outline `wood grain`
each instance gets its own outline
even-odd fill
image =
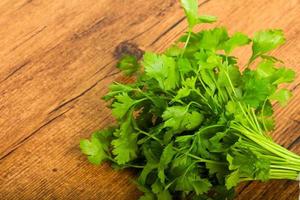
[[[67,1],[53,0],[1,0],[0,5],[0,165],[0,199],[111,199],[130,200],[137,199],[140,194],[130,180],[135,174],[131,171],[115,172],[106,164],[99,167],[89,165],[78,149],[78,143],[80,138],[89,136],[91,132],[113,122],[110,112],[100,98],[107,90],[107,85],[114,80],[127,81],[115,67],[114,48],[123,41],[130,41],[137,44],[141,49],[151,51],[162,51],[182,34],[186,29],[187,25],[177,0],[150,0],[146,1],[124,0],[120,1],[106,0],[71,0]],[[289,105],[283,109],[275,104],[277,128],[272,135],[277,142],[299,154],[300,150],[300,53],[300,0],[229,0],[203,0],[198,3],[200,12],[218,16],[220,21],[216,24],[228,27],[230,32],[239,31],[252,35],[257,30],[269,28],[282,28],[287,36],[287,43],[273,53],[279,57],[289,66],[298,72],[297,80],[290,86],[295,94]],[[237,190],[238,194],[236,199],[245,200],[251,199],[272,200],[298,199],[298,182],[286,181],[272,181],[267,183],[245,183]],[[235,53],[241,58],[241,66],[249,56],[249,48]]]

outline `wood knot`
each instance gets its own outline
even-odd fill
[[[53,168],[52,170],[53,172],[57,172],[59,170],[57,168]]]
[[[144,53],[144,51],[139,48],[138,45],[130,41],[123,41],[116,47],[114,52],[114,56],[118,59],[122,58],[125,55],[131,55],[136,57],[138,61],[140,59],[141,59]]]

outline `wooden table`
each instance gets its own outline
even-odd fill
[[[89,164],[79,150],[78,145],[80,138],[88,137],[91,132],[113,122],[110,112],[100,98],[107,90],[108,84],[114,80],[126,81],[115,67],[116,61],[113,55],[115,47],[122,42],[128,40],[149,51],[162,51],[186,30],[187,25],[177,0],[23,0],[0,0],[0,180],[0,199],[74,199],[135,200],[140,194],[129,180],[133,175],[131,171],[115,172],[106,164],[99,167]],[[255,31],[266,28],[282,28],[287,36],[287,43],[273,53],[279,57],[289,66],[298,72],[298,78],[290,87],[295,94],[289,105],[284,110],[275,104],[277,129],[273,134],[274,140],[295,152],[300,153],[300,64],[300,0],[202,0],[199,5],[200,12],[219,16],[218,25],[225,25],[231,32],[240,31],[252,35]],[[238,200],[275,200],[298,199],[298,182],[286,181],[272,181],[267,183],[247,183],[238,188]],[[249,55],[249,48],[236,53],[245,60]]]

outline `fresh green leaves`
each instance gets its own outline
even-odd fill
[[[220,50],[224,50],[226,54],[228,54],[232,52],[235,48],[243,46],[248,44],[252,41],[251,40],[248,36],[242,33],[238,32],[234,33],[231,37],[229,35],[226,28],[222,27],[218,27],[210,30],[205,30],[195,34],[192,39],[196,39],[198,41],[193,41],[193,42],[198,48],[200,47],[207,50],[211,50],[213,51]],[[214,55],[216,54],[211,54]]]
[[[202,114],[195,111],[188,111],[188,107],[178,106],[174,106],[172,107],[168,107],[162,116],[163,120],[165,121],[164,124],[165,127],[171,127],[174,132],[175,133],[179,133],[185,130],[192,130],[198,126],[200,125],[204,118]]]
[[[285,39],[282,30],[274,29],[275,30],[270,30],[260,31],[256,33],[255,34],[253,40],[252,52],[252,56],[250,60],[250,62],[252,61],[259,56],[263,55],[268,52],[272,50],[273,50],[281,45],[285,42]]]
[[[198,22],[198,0],[181,0],[181,4],[184,9],[189,25],[190,28],[193,28]]]
[[[170,144],[166,146],[162,153],[159,164],[158,169],[158,176],[162,184],[163,183],[164,185],[166,177],[165,174],[165,169],[167,169],[169,164],[172,160],[173,156],[177,153],[173,150],[173,148],[172,144]]]
[[[198,0],[181,0],[181,4],[184,9],[185,13],[187,17],[188,22],[190,29],[191,29],[196,25],[200,23],[211,23],[216,21],[217,19],[217,18],[213,16],[205,15],[199,16],[198,13]]]
[[[136,57],[132,55],[125,55],[118,61],[117,66],[118,68],[122,70],[124,74],[129,76],[136,72],[140,67],[139,63],[137,61]]]
[[[209,50],[218,50],[222,49],[225,42],[229,40],[229,37],[227,31],[224,27],[220,27],[222,28],[215,28],[211,30],[207,30],[200,32],[199,37],[200,35],[200,39],[199,44],[201,48]],[[228,46],[227,48],[229,48]]]
[[[113,116],[114,116],[119,119],[123,118],[130,109],[135,103],[135,101],[133,99],[129,97],[127,93],[124,93],[120,94],[115,97],[116,101],[112,104],[112,112]]]
[[[293,82],[295,78],[295,72],[293,70],[285,68],[286,67],[282,67],[275,71],[277,72],[271,77],[274,84],[289,83]]]
[[[246,103],[255,108],[256,108],[260,105],[272,94],[273,94],[275,89],[273,85],[269,83],[268,79],[263,78],[259,78],[254,71],[246,70],[243,77],[244,89],[243,99]]]
[[[226,188],[229,189],[238,185],[240,179],[239,172],[238,170],[235,170],[226,177]]]
[[[275,93],[271,96],[270,97],[271,100],[275,100],[279,102],[282,105],[280,106],[285,106],[290,98],[292,97],[292,93],[288,90],[286,89],[283,89],[279,90],[279,91]]]
[[[148,77],[153,79],[157,81],[161,89],[166,90],[170,90],[175,88],[178,84],[179,79],[178,74],[178,69],[177,71],[175,60],[171,57],[169,57],[165,55],[159,55],[152,53],[148,52],[146,53],[145,53],[143,62],[145,69],[146,74]]]
[[[137,140],[138,134],[134,129],[132,123],[132,118],[128,117],[120,127],[120,128],[115,131],[114,134],[117,138],[113,140],[112,141],[111,143],[114,148],[111,152],[116,156],[115,158],[116,162],[120,165],[124,164],[136,158],[137,156],[138,149]]]
[[[109,128],[102,131],[100,131],[93,133],[90,140],[85,139],[80,141],[80,148],[82,152],[88,156],[88,160],[92,163],[95,164],[99,164],[101,163],[109,157],[109,148],[111,140],[113,129]]]
[[[290,97],[291,97],[291,93],[287,89],[283,89],[277,92],[275,92],[279,84],[284,83],[289,83],[293,81],[295,77],[295,72],[291,70],[284,67],[277,68],[274,61],[268,60],[262,60],[258,65],[257,70],[248,70],[250,69],[245,70],[243,78],[244,86],[244,94],[243,98],[246,103],[256,108],[261,105],[266,99],[277,100],[282,104],[280,105],[285,105]]]
[[[198,17],[199,24],[200,23],[212,23],[217,21],[217,17],[209,15],[202,15]]]
[[[251,40],[247,36],[241,33],[238,32],[236,33],[228,40],[224,43],[224,49],[227,54],[231,52],[237,47],[249,44]]]
[[[202,194],[208,192],[210,188],[213,185],[206,179],[201,179],[197,173],[190,173],[185,176],[180,176],[176,183],[176,190],[187,192],[195,191],[195,192],[197,195]]]
[[[293,70],[285,68],[286,67],[276,67],[275,62],[271,60],[262,60],[258,65],[257,69],[256,70],[257,75],[262,78],[269,79],[269,82],[276,85],[283,83],[291,83],[295,78],[295,73]]]
[[[286,105],[291,96],[291,91],[282,86],[295,80],[295,72],[283,66],[283,62],[268,53],[284,43],[283,31],[277,30],[265,30],[256,33],[253,39],[239,32],[228,34],[227,28],[219,27],[198,32],[192,32],[192,28],[199,23],[210,23],[216,21],[215,17],[204,15],[198,16],[198,0],[180,0],[186,13],[189,25],[188,32],[162,54],[146,52],[140,62],[133,56],[123,56],[116,66],[127,75],[134,75],[133,84],[114,83],[109,86],[109,92],[103,97],[109,104],[116,121],[116,127],[96,132],[88,139],[81,140],[80,145],[81,150],[92,164],[99,164],[105,161],[109,161],[117,168],[135,168],[138,175],[136,186],[145,194],[139,199],[144,200],[170,200],[178,196],[183,199],[197,199],[228,200],[234,198],[234,187],[241,182],[249,180],[289,179],[295,180],[300,171],[299,163],[300,157],[273,142],[268,132],[274,130],[274,121],[272,103],[279,102],[282,106]],[[246,69],[241,71],[238,65],[238,59],[230,54],[238,47],[252,43],[253,54],[249,61]]]

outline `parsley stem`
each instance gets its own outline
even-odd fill
[[[197,77],[200,82],[202,86],[208,95],[208,90],[209,91],[211,92],[209,93],[212,93],[210,89],[207,87],[206,86],[202,79],[199,77],[201,77],[201,73],[200,75],[198,70],[197,75]],[[206,100],[207,104],[211,109],[212,110],[213,110],[210,105],[207,99],[208,98],[206,98],[198,91],[195,90],[197,89],[193,90],[204,99]],[[221,107],[218,101],[214,98],[213,99],[213,95],[214,94],[209,94],[211,96],[214,103],[216,105],[220,108],[221,108]]]
[[[297,174],[296,176],[292,175],[286,176],[288,175],[282,174],[278,174],[280,175],[270,175],[270,177],[268,178],[273,179],[286,179],[293,180],[297,180]]]
[[[277,161],[270,157],[271,158],[267,158],[270,159],[271,164],[274,164],[276,166],[284,166],[293,167],[298,171],[300,172],[300,164],[298,163],[294,163],[293,161],[293,163],[286,160],[282,161]]]
[[[268,139],[264,136],[254,133],[253,132],[246,129],[245,128],[235,124],[234,123],[231,127],[235,130],[238,131],[246,137],[253,141],[254,142],[260,147],[265,149],[271,153],[283,158],[290,162],[300,163],[300,157],[297,155],[289,151],[272,141]]]
[[[247,115],[241,103],[239,101],[238,104],[245,117],[251,126],[254,128],[256,127],[255,124],[255,122],[250,119],[252,118],[249,118],[249,115]],[[238,97],[232,82],[229,75],[227,71],[225,71],[225,74],[229,82],[229,84],[236,99]],[[233,98],[232,100],[234,100]]]
[[[135,165],[131,164],[127,164],[124,166],[129,167],[138,168],[142,169],[146,166]]]
[[[198,94],[206,103],[209,108],[213,111],[213,110],[207,99],[197,90],[195,89],[193,89],[194,93],[195,91],[197,95]]]
[[[281,173],[286,175],[290,174],[288,175],[293,175],[293,174],[297,175],[298,173],[296,171],[292,171],[280,169],[270,169],[270,173],[272,174],[272,173],[276,174],[277,173]]]
[[[163,144],[163,142],[161,140],[154,136],[144,131],[143,131],[140,129],[136,127],[135,126],[136,130],[145,135],[148,136],[148,137],[153,139],[160,143],[162,146]]]
[[[183,55],[189,42],[191,36],[192,30],[190,27],[188,30],[188,34],[187,39],[183,48],[183,51],[182,51],[180,56],[183,57]]]
[[[260,126],[256,116],[253,108],[250,108],[250,112],[251,112],[256,125],[257,125],[258,130],[261,134],[262,132],[262,130]]]
[[[197,131],[199,132],[197,132],[193,135],[191,136],[194,137],[198,137],[198,135],[207,130],[213,128],[223,127],[223,125],[221,125],[215,124],[217,125],[212,125],[204,127],[205,128],[201,128]],[[195,144],[195,140],[193,140],[193,142],[191,146],[187,152],[185,153],[189,153],[193,148]]]
[[[163,145],[163,142],[159,139],[153,135],[150,134],[140,129],[134,120],[133,119],[133,123],[134,129],[138,131],[138,132],[143,134],[149,137],[150,138],[151,138],[157,141],[162,145]]]
[[[211,163],[214,164],[227,165],[226,163],[212,160],[209,160],[202,158],[190,153],[184,153],[187,155],[192,158],[194,158],[199,162]],[[182,152],[181,150],[175,147],[172,148],[178,152]]]
[[[296,168],[298,167],[288,166],[283,166],[283,164],[279,165],[271,165],[271,168],[276,169],[276,168],[279,169],[283,169],[292,170],[299,171],[300,173],[300,167]]]
[[[224,103],[225,102],[225,98],[220,87],[220,84],[218,84],[216,79],[214,75],[211,76],[211,77],[215,84],[219,92],[218,91],[218,95],[219,93],[222,99]]]
[[[261,113],[262,123],[265,130],[266,131],[268,131],[267,126],[266,128],[264,113],[266,103],[268,99],[265,99],[265,100],[262,107]]]

